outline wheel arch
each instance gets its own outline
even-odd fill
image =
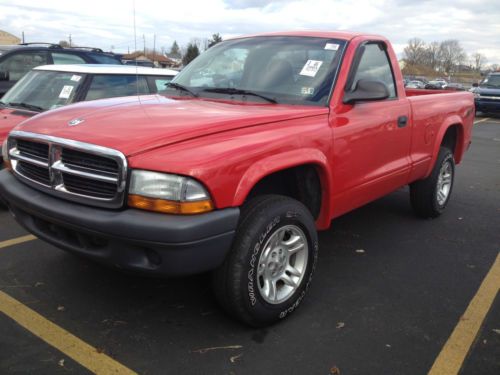
[[[454,156],[454,159],[456,164],[460,163],[464,152],[464,126],[461,119],[457,114],[446,119],[439,131],[434,146],[432,157],[432,161],[429,166],[426,176],[430,174],[438,157],[439,151],[442,146],[448,146],[451,150]]]
[[[310,170],[314,170],[318,179],[321,196],[319,211],[317,215],[311,212],[315,217],[317,229],[327,229],[330,223],[330,198],[331,179],[330,168],[327,157],[320,151],[316,149],[301,149],[281,153],[266,157],[251,165],[240,180],[234,196],[233,206],[240,206],[264,183],[274,176],[280,178],[292,171],[298,171],[300,168]],[[272,191],[265,191],[265,193],[277,193]],[[302,202],[307,206],[306,202]],[[294,197],[288,194],[284,194],[290,196]]]

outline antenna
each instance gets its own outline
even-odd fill
[[[133,0],[133,16],[134,36],[134,54],[137,50],[137,44],[136,25],[136,15],[135,0]],[[137,57],[135,60],[136,80],[136,91],[139,102],[140,102],[139,87],[138,67],[137,62]]]

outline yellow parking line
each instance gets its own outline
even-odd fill
[[[136,373],[108,356],[100,352],[96,349],[60,327],[56,325],[10,296],[0,291],[0,311],[29,331],[74,360],[95,374],[136,374]]]
[[[488,120],[490,120],[490,118],[484,118],[480,120],[474,122],[474,125],[484,122]]]
[[[0,249],[4,248],[18,244],[30,241],[37,239],[38,238],[32,235],[27,235],[25,236],[24,236],[1,242],[0,243]]]
[[[430,370],[429,375],[451,375],[458,374],[466,356],[470,349],[487,314],[500,288],[500,254],[499,254],[476,294],[470,303],[467,309],[460,319],[457,325]]]

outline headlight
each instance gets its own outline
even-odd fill
[[[8,145],[7,147],[8,142],[8,138],[6,138],[2,144],[1,153],[3,161],[3,164],[7,169],[11,169],[11,166],[10,161],[8,155]]]
[[[134,170],[131,175],[128,203],[130,207],[159,212],[177,214],[193,214],[211,211],[214,207],[209,194],[203,186],[195,180],[190,178],[176,175],[160,173],[148,171]]]

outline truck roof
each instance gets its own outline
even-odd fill
[[[295,31],[274,32],[268,33],[264,33],[249,35],[245,35],[237,37],[230,39],[236,39],[249,37],[264,36],[293,36],[314,37],[335,39],[350,40],[358,36],[363,36],[368,34],[362,33],[342,31],[323,31],[305,30]],[[383,36],[374,35],[376,38],[385,40]]]
[[[57,65],[45,65],[32,68],[34,70],[66,72],[88,74],[133,74],[163,76],[171,76],[176,75],[178,71],[170,69],[153,68],[147,67],[124,65],[100,64],[61,64]]]

